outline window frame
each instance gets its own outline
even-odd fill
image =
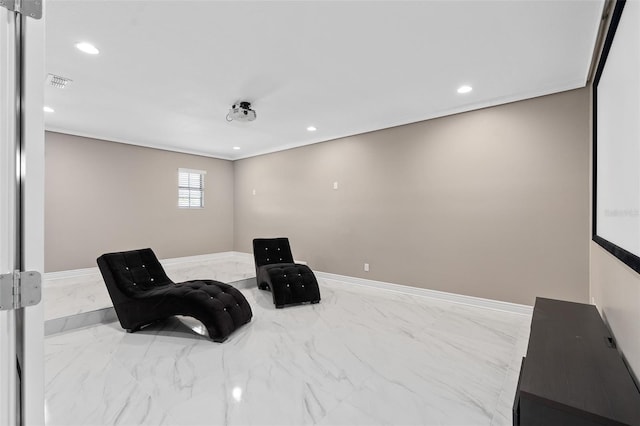
[[[205,209],[205,203],[204,196],[205,194],[205,177],[207,172],[205,170],[201,170],[185,168],[178,168],[178,194],[177,207],[181,209]],[[192,186],[191,183],[192,175],[199,175],[199,186]],[[188,183],[187,186],[181,186],[182,174],[187,174],[186,179]],[[182,197],[180,192],[185,190],[189,191],[189,197]],[[191,191],[198,191],[201,197],[191,197]],[[192,205],[192,200],[195,200],[199,198],[200,202],[200,205]],[[186,199],[189,205],[182,205],[180,201]]]

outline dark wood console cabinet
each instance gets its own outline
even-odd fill
[[[615,425],[640,425],[640,393],[615,346],[612,337],[600,316],[595,306],[542,298],[537,298],[534,308],[529,342],[526,356],[523,360],[513,410],[513,424],[524,426],[541,425],[547,426],[560,425],[564,426]]]

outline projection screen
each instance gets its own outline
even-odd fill
[[[593,98],[594,177],[593,240],[640,273],[640,2],[617,1],[595,78]]]

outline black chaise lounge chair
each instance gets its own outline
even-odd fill
[[[285,306],[309,302],[313,304],[320,302],[320,293],[316,277],[308,266],[294,263],[288,238],[271,238],[269,239],[253,239],[253,245],[254,257],[256,269],[256,278],[259,289],[272,291],[273,301],[277,309]]]
[[[129,332],[133,332],[150,323],[176,315],[191,316],[202,322],[206,328],[211,339],[217,342],[225,341],[231,333],[242,325],[249,322],[252,317],[252,311],[246,299],[236,288],[221,282],[210,280],[193,280],[179,283],[175,283],[168,278],[162,266],[152,250],[148,248],[137,250],[105,254],[96,259],[102,274],[121,326]]]

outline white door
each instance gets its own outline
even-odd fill
[[[44,53],[44,20],[25,17],[5,8],[16,5],[15,0],[0,0],[0,274],[5,276],[0,282],[1,290],[13,285],[6,275],[21,271],[36,271],[42,273],[44,268],[44,125],[43,121]],[[39,304],[15,310],[0,310],[0,425],[36,425],[44,423],[44,362],[43,349],[44,335],[43,304]],[[22,7],[35,7],[42,0],[23,0],[17,4]]]

